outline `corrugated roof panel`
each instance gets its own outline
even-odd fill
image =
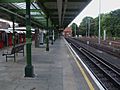
[[[42,15],[38,12],[30,12],[31,15]]]
[[[11,3],[20,9],[26,9],[26,3]]]
[[[11,3],[20,9],[26,9],[26,3],[24,2],[24,3]],[[37,9],[40,9],[39,6],[36,3],[33,3],[34,4],[34,6],[31,4],[31,6],[30,9],[36,9],[37,8]],[[36,6],[34,7],[34,6]],[[36,7],[36,8],[35,8]]]

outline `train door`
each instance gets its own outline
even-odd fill
[[[22,43],[23,42],[22,33],[19,33],[19,42]]]
[[[12,46],[12,33],[9,33],[8,36],[8,45],[11,46]]]
[[[0,48],[3,48],[4,44],[3,46],[2,34],[4,32],[0,31]]]
[[[26,42],[26,38],[25,33],[23,34],[23,38],[24,44]]]
[[[8,45],[8,34],[7,33],[3,31],[2,34],[3,46],[3,47],[7,47]]]

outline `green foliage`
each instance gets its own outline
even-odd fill
[[[103,37],[103,32],[104,30],[108,31],[106,32],[108,37],[120,37],[120,9],[114,11],[112,11],[109,13],[105,14],[101,14],[101,34]],[[79,28],[80,30],[80,34],[84,36],[86,35],[86,31],[88,31],[88,19],[90,19],[90,35],[93,36],[98,36],[98,26],[99,28],[98,23],[99,23],[98,19],[99,17],[94,18],[90,17],[85,17],[80,24]]]
[[[89,29],[91,33],[90,34],[90,35],[94,35],[95,25],[95,23],[93,22],[95,22],[93,18],[91,17],[85,17],[80,24],[79,28],[80,30],[80,34],[84,36],[88,34],[88,29]]]
[[[77,25],[78,24],[73,23],[71,26],[72,30],[72,34],[73,38],[75,35],[79,35],[79,29]]]

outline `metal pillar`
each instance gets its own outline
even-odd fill
[[[104,30],[104,35],[103,40],[106,40],[106,30]]]
[[[43,37],[43,31],[40,32],[40,37],[39,35],[40,39],[39,41],[40,45],[43,45],[44,41],[43,43],[43,39],[44,35]]]
[[[90,18],[88,18],[88,37],[90,37]]]
[[[51,44],[53,45],[54,40],[53,39],[53,33],[54,29],[53,28],[54,26],[52,22],[51,34]]]
[[[88,34],[87,35],[88,28],[88,24],[86,19],[86,38]]]
[[[51,43],[53,46],[54,38],[54,28],[52,31],[52,43]]]
[[[55,39],[55,33],[53,29],[53,42]]]
[[[102,43],[100,42],[101,32],[101,23],[100,18],[101,6],[101,0],[99,0],[99,29],[98,40],[98,44]]]
[[[77,28],[76,23],[74,27],[75,31],[75,38],[76,36],[76,28],[77,30],[76,26]]]
[[[47,30],[48,28],[46,35],[46,51],[49,51],[49,35],[48,22],[48,17],[47,20]]]
[[[35,30],[35,46],[36,48],[39,47],[39,29],[37,27]]]
[[[27,61],[26,59],[27,63],[27,64],[25,68],[25,77],[33,77],[34,76],[33,72],[34,72],[32,64],[31,55],[31,46],[32,42],[31,35],[31,23],[30,18],[31,20],[30,15],[30,3],[31,5],[30,0],[26,0],[26,54],[27,56],[26,57]]]
[[[13,27],[13,49],[15,46],[15,18],[16,17],[12,16],[12,20],[13,24],[12,23]],[[16,54],[14,52],[14,62],[16,62]]]

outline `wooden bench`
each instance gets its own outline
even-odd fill
[[[24,45],[26,44],[18,44],[20,45],[15,45],[15,47],[12,47],[11,51],[9,52],[7,51],[6,53],[2,54],[2,56],[6,56],[6,61],[7,63],[7,58],[14,58],[14,63],[16,60],[16,55],[14,54],[19,53],[23,53],[23,57],[24,55]]]

